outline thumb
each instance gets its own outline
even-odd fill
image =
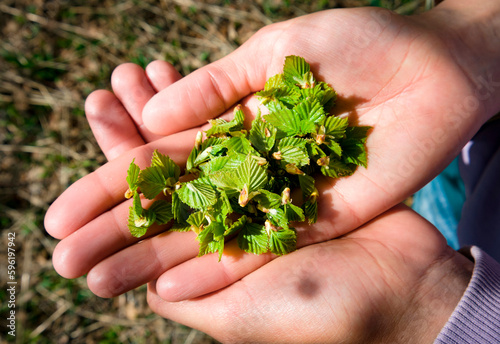
[[[263,88],[267,79],[268,70],[272,69],[270,50],[266,46],[266,42],[272,41],[271,37],[258,41],[255,36],[232,53],[221,59],[199,69],[153,96],[143,109],[143,121],[147,128],[154,133],[168,135],[197,126],[204,124],[209,119],[215,118],[230,108],[241,99]],[[277,68],[284,61],[275,64]],[[277,74],[280,69],[276,69]]]

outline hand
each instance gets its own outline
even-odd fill
[[[166,302],[157,294],[155,282],[150,283],[148,289],[148,302],[153,311],[164,317],[198,329],[225,343],[432,343],[452,313],[470,280],[473,263],[446,245],[446,241],[432,225],[404,206],[397,206],[361,228],[338,239],[305,247],[273,261],[226,288],[200,298],[178,302]]]
[[[143,120],[151,127],[156,115],[165,115],[164,121],[155,123],[155,131],[174,132],[200,123],[207,118],[222,112],[237,100],[262,87],[266,78],[280,70],[284,56],[292,53],[304,56],[323,79],[332,83],[341,92],[337,113],[348,113],[355,122],[376,127],[368,139],[369,169],[360,169],[351,177],[322,185],[320,219],[314,227],[299,226],[299,246],[320,242],[347,233],[399,202],[421,186],[447,163],[493,110],[491,97],[456,121],[455,106],[474,94],[475,86],[469,76],[475,69],[471,63],[466,70],[461,61],[467,58],[468,50],[449,52],[459,41],[439,20],[450,12],[437,9],[417,18],[400,17],[378,9],[365,9],[335,10],[302,17],[266,28],[233,54],[222,60],[196,72],[162,91],[146,105]],[[176,233],[156,235],[163,230],[156,227],[139,245],[129,234],[125,223],[130,202],[123,202],[126,170],[133,157],[143,167],[156,147],[178,162],[184,160],[192,146],[196,128],[139,147],[125,153],[89,176],[76,183],[57,200],[46,215],[46,228],[52,236],[64,239],[54,252],[54,265],[63,276],[74,277],[87,273],[89,286],[99,296],[114,296],[158,277],[157,291],[165,299],[173,301],[198,296],[221,288],[239,279],[271,259],[269,255],[257,256],[231,252],[232,243],[228,244],[229,251],[219,264],[213,256],[191,259],[198,252],[192,234]],[[485,53],[483,67],[487,72],[491,67]],[[125,91],[135,89],[129,86],[123,93],[124,104],[128,96]],[[132,116],[140,126],[140,113]],[[161,106],[166,112],[152,111]],[[145,131],[144,136],[151,135],[151,131]],[[168,114],[177,115],[170,120]]]

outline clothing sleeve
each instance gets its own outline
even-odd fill
[[[448,321],[439,334],[434,343],[439,344],[500,344],[500,264],[482,250],[474,246],[464,251],[475,261],[472,277],[464,294]]]

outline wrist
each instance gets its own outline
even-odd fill
[[[431,265],[428,269],[418,285],[415,286],[415,294],[412,303],[398,325],[399,329],[393,333],[398,333],[398,340],[404,336],[404,342],[409,343],[432,343],[447,322],[463,295],[470,281],[474,267],[474,263],[461,254],[449,248],[449,253]]]
[[[421,16],[443,40],[458,65],[471,82],[477,103],[482,105],[481,110],[481,116],[484,123],[500,111],[500,40],[499,36],[500,30],[500,2],[496,0],[486,0],[479,3],[467,0],[446,0],[432,10]]]

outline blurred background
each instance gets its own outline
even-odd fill
[[[213,339],[202,333],[157,316],[150,311],[146,302],[145,286],[112,299],[100,299],[87,290],[85,277],[68,280],[57,275],[52,266],[51,256],[57,241],[48,236],[43,227],[44,215],[49,206],[70,184],[104,164],[106,160],[93,138],[84,114],[84,100],[90,92],[99,88],[110,89],[110,74],[119,63],[134,62],[144,67],[155,59],[165,60],[171,63],[184,75],[229,53],[243,43],[260,28],[268,24],[326,9],[341,7],[382,6],[406,15],[424,11],[426,0],[315,0],[289,1],[267,0],[246,1],[208,0],[203,1],[185,0],[124,0],[120,1],[98,0],[73,1],[61,0],[0,0],[0,238],[1,266],[0,272],[1,324],[2,342],[31,343],[217,343]],[[7,335],[8,292],[7,251],[9,233],[15,233],[16,266],[16,337]]]

